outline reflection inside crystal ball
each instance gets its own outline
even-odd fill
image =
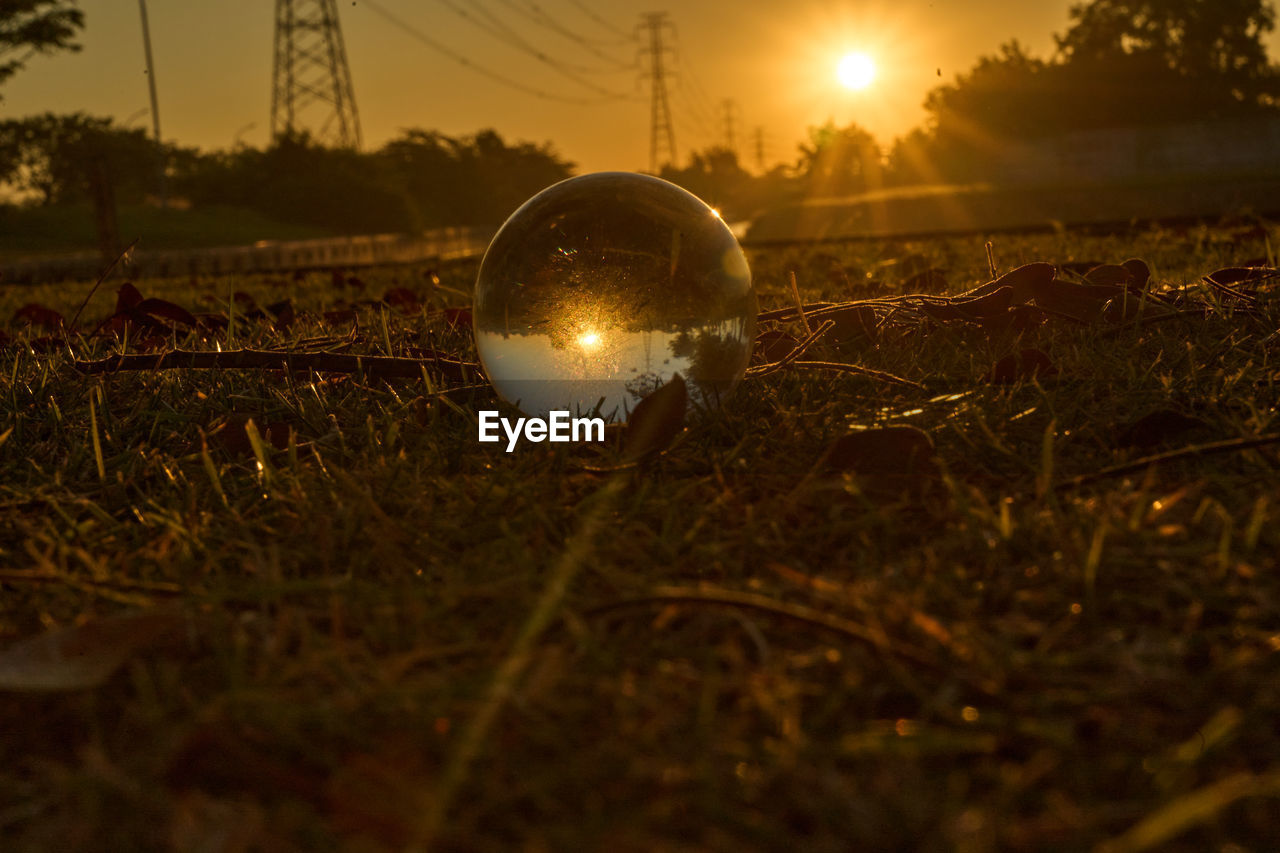
[[[687,382],[692,406],[715,407],[730,393],[746,369],[754,336],[757,305],[745,256],[733,235],[717,213],[692,194],[666,181],[640,174],[611,172],[585,175],[560,182],[528,200],[503,225],[488,248],[477,279],[473,311],[477,349],[486,372],[499,395],[533,417],[560,410],[623,421],[643,397],[678,374]]]

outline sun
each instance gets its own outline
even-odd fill
[[[871,57],[861,52],[851,52],[844,55],[840,60],[837,66],[836,73],[837,78],[842,85],[851,90],[864,90],[874,81],[876,74],[875,64]]]

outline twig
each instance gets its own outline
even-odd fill
[[[1258,300],[1255,297],[1234,288],[1226,284],[1217,281],[1206,275],[1201,280],[1221,292],[1256,305]]]
[[[1190,446],[1138,459],[1131,462],[1102,469],[1093,473],[1077,476],[1054,487],[1058,491],[1069,490],[1098,481],[1141,471],[1152,465],[1160,464],[1188,457],[1245,450],[1280,443],[1280,432],[1253,437],[1233,439]]]
[[[775,372],[793,363],[827,331],[835,325],[834,321],[827,320],[816,330],[810,332],[806,338],[801,341],[785,356],[777,362],[759,366],[748,371],[748,375],[761,376]]]
[[[73,329],[83,311],[97,290],[113,271],[120,262],[132,251],[139,241],[140,237],[133,241],[106,269],[98,278],[67,325],[68,330]]]
[[[374,376],[381,378],[420,378],[424,367],[435,367],[446,377],[463,381],[481,376],[480,366],[474,363],[448,359],[422,359],[342,354],[331,352],[298,352],[240,349],[219,352],[176,350],[153,354],[133,354],[113,356],[93,361],[76,361],[71,364],[79,372],[89,374],[168,369],[277,369],[301,372],[315,371]]]
[[[791,292],[796,310],[807,335],[812,335],[812,331],[807,317],[806,317],[803,303],[799,293],[795,271],[790,271],[789,277]]]
[[[793,361],[785,366],[789,368],[817,370],[825,370],[863,375],[889,382],[899,384],[919,390],[926,390],[923,385],[887,372],[841,362],[803,361]],[[748,372],[749,377],[757,377],[765,374],[761,373],[752,374]]]
[[[757,321],[762,322],[785,319],[795,315],[796,309],[793,305],[788,307],[761,312],[757,314]],[[802,307],[806,313],[836,307],[844,303],[812,302]]]

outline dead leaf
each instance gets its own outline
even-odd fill
[[[234,414],[221,424],[212,428],[207,437],[211,446],[220,448],[237,457],[254,457],[253,446],[248,434],[247,427],[251,417],[243,414]],[[254,421],[259,433],[275,450],[284,450],[288,448],[290,428],[287,423],[263,421],[260,425]]]
[[[145,298],[130,310],[130,316],[137,320],[145,319],[158,319],[167,320],[193,329],[197,324],[197,320],[189,311],[174,303],[166,300],[155,298]]]
[[[144,300],[144,298],[138,289],[130,282],[125,282],[117,289],[117,300],[115,314],[118,315],[127,314],[134,308]]]
[[[96,687],[106,681],[118,668],[139,651],[161,639],[164,635],[178,632],[186,624],[180,614],[166,610],[146,610],[94,619],[83,624],[54,630],[18,642],[0,653],[0,689],[25,692],[79,690]]]
[[[1122,429],[1117,436],[1116,443],[1118,447],[1150,448],[1182,437],[1191,432],[1199,430],[1209,430],[1209,425],[1204,421],[1171,409],[1161,409],[1147,414]]]
[[[442,313],[446,323],[452,327],[470,327],[473,323],[471,310],[466,308],[445,308]]]
[[[1055,277],[1056,267],[1052,264],[1041,262],[1035,262],[1016,268],[994,280],[960,295],[963,298],[973,299],[986,296],[1004,287],[1012,288],[1012,303],[1021,305],[1033,298],[1037,286],[1047,283]]]
[[[933,468],[935,453],[933,442],[928,434],[914,427],[904,426],[892,426],[852,432],[836,440],[827,450],[824,461],[827,466],[842,471],[851,471],[861,474],[903,474]]]
[[[1125,266],[1113,264],[1103,264],[1090,269],[1083,277],[1086,283],[1092,285],[1110,285],[1126,287],[1131,284],[1133,277],[1130,271]]]
[[[1220,269],[1204,277],[1218,284],[1233,285],[1243,282],[1258,280],[1280,275],[1280,270],[1276,270],[1265,267],[1230,267]]]
[[[1064,315],[1085,323],[1095,322],[1101,317],[1107,301],[1123,292],[1124,288],[1114,285],[1102,285],[1076,284],[1055,278],[1047,282],[1038,282],[1034,287],[1034,296],[1036,305],[1052,313]]]
[[[1152,276],[1151,270],[1149,266],[1143,259],[1132,258],[1123,262],[1122,266],[1128,271],[1131,277],[1131,287],[1140,291],[1145,289],[1151,280]]]
[[[389,288],[382,297],[382,301],[391,307],[399,309],[403,314],[410,315],[416,313],[419,308],[419,301],[417,295],[408,288],[400,286]]]
[[[837,344],[858,341],[875,341],[878,336],[878,319],[875,310],[868,306],[853,306],[821,315],[820,322],[830,321],[835,325],[824,335]]]
[[[38,326],[51,331],[58,331],[64,327],[64,318],[59,312],[38,303],[27,303],[15,311],[12,322],[20,322],[30,326]]]
[[[755,340],[755,346],[753,354],[753,360],[762,363],[770,363],[777,362],[793,351],[798,341],[794,336],[779,330],[767,330],[760,333]]]
[[[986,381],[995,384],[1008,384],[1038,376],[1053,376],[1058,374],[1058,370],[1049,357],[1040,349],[1028,348],[1001,358],[986,377]]]
[[[622,459],[629,462],[651,457],[668,449],[683,429],[688,400],[687,385],[678,372],[664,385],[648,395],[631,411],[628,419]]]
[[[929,316],[939,320],[960,320],[976,323],[981,323],[1007,313],[1013,301],[1014,289],[1010,286],[1003,286],[979,297],[968,299],[956,299],[944,304],[924,303],[920,309]]]

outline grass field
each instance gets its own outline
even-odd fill
[[[84,374],[70,364],[122,352],[250,347],[422,358],[430,352],[474,360],[465,308],[475,268],[135,282],[141,295],[224,316],[191,331],[178,313],[140,308],[91,335],[116,304],[114,279],[90,299],[74,334],[28,303],[57,311],[69,321],[92,284],[0,291],[0,836],[6,850],[1268,850],[1280,834],[1280,279],[1233,279],[1222,288],[1201,279],[1219,268],[1266,263],[1278,240],[1274,227],[997,237],[992,248],[997,272],[1047,261],[1060,276],[1141,257],[1152,270],[1148,297],[1084,303],[1043,288],[1033,307],[1016,287],[982,303],[898,298],[915,291],[958,294],[989,281],[983,237],[755,251],[751,257],[774,362],[806,334],[794,312],[787,276],[794,271],[813,329],[837,320],[793,365],[752,374],[723,409],[690,425],[662,456],[618,471],[616,441],[607,448],[476,443],[476,410],[492,404],[487,392],[426,356],[422,377],[377,379],[369,371],[292,374],[268,369],[154,369]],[[833,312],[813,303],[874,300]]]
[[[118,213],[118,234],[125,245],[139,238],[139,247],[148,250],[176,248],[201,248],[251,244],[260,240],[292,240],[331,236],[325,230],[309,226],[278,222],[253,211],[218,206],[185,210],[139,205],[122,205]],[[0,207],[0,259],[75,251],[97,251],[93,213],[88,204],[45,207]]]

